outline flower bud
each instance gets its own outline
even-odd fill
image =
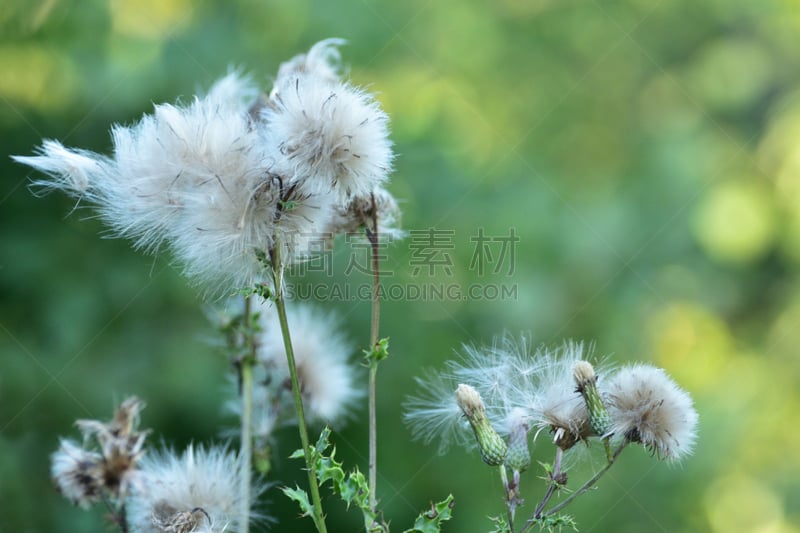
[[[472,428],[479,446],[482,459],[485,463],[491,466],[502,465],[509,449],[504,441],[491,425],[488,419],[484,405],[478,391],[469,385],[459,384],[455,393],[457,404],[469,422]]]
[[[603,402],[597,387],[597,377],[591,364],[585,361],[578,361],[575,365],[573,371],[574,378],[577,386],[577,391],[582,395],[589,413],[589,421],[592,432],[598,436],[603,436],[609,431],[611,423],[610,416]]]
[[[520,422],[513,426],[509,437],[508,448],[508,452],[504,463],[515,472],[523,472],[530,466],[531,460],[527,437],[530,428],[528,422]]]

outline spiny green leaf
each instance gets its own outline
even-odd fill
[[[533,522],[534,524],[538,526],[540,530],[546,530],[550,533],[561,532],[566,528],[574,531],[578,531],[577,524],[571,516],[564,514],[555,514],[557,515],[543,516]]]
[[[452,511],[454,504],[454,498],[451,493],[445,500],[431,505],[431,509],[420,514],[414,523],[414,527],[405,531],[404,533],[439,533],[441,530],[441,523],[450,520],[452,516]]]
[[[298,487],[294,488],[284,487],[280,490],[290,499],[298,503],[302,511],[302,516],[313,516],[313,507],[309,500],[308,494],[303,490]]]

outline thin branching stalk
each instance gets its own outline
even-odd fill
[[[552,496],[555,490],[560,484],[561,469],[563,456],[563,450],[559,447],[557,447],[555,456],[553,469],[551,473],[551,482],[545,495],[537,507],[534,513],[534,518],[539,519],[543,510]]]
[[[243,322],[246,339],[247,352],[242,356],[238,366],[239,370],[242,402],[240,454],[242,474],[240,480],[239,532],[247,533],[249,526],[251,476],[252,446],[253,439],[252,432],[252,419],[253,403],[252,399],[254,366],[256,362],[256,352],[255,333],[253,323],[251,297],[245,297]]]
[[[323,514],[318,481],[311,452],[306,420],[303,406],[297,371],[285,306],[283,276],[283,269],[280,250],[282,245],[276,238],[273,250],[271,261],[275,286],[274,287],[274,295],[275,305],[278,315],[283,338],[294,398],[299,431],[305,460],[314,515],[313,519],[318,531],[322,533],[327,532]]]
[[[555,514],[568,505],[576,498],[591,488],[614,463],[629,441],[624,440],[615,450],[605,466],[566,499],[543,513],[542,516],[546,517]]]
[[[613,465],[627,444],[628,440],[624,440],[614,451],[613,454],[609,456],[607,464],[579,488],[564,500],[546,511],[542,512],[540,516],[535,515],[528,520],[520,531],[520,533],[524,533],[530,529],[539,519],[554,515],[572,503],[578,497],[590,489]]]
[[[380,312],[380,264],[379,247],[378,216],[374,194],[371,195],[372,228],[367,228],[366,233],[371,245],[373,284],[371,314],[370,343],[370,350],[374,350],[378,342],[379,336]],[[376,512],[377,458],[377,427],[376,404],[376,386],[378,361],[373,357],[370,362],[368,395],[369,411],[369,466],[368,470],[369,490],[369,507],[372,512]]]

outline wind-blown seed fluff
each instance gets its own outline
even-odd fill
[[[698,419],[691,397],[676,384],[662,369],[643,364],[637,364],[620,369],[609,381],[605,389],[605,393],[612,422],[612,432],[618,437],[641,443],[663,458],[676,460],[690,454],[696,438],[696,427]]]
[[[334,316],[320,311],[307,304],[294,303],[288,306],[287,314],[300,387],[308,420],[334,424],[346,418],[363,392],[356,387],[357,369],[350,361],[351,347],[342,332],[342,327]],[[282,333],[275,309],[265,303],[259,306],[262,332],[257,335],[257,359],[266,370],[269,383],[265,385],[271,391],[258,391],[263,386],[257,386],[255,394],[263,395],[274,402],[274,387],[282,387],[287,392],[286,400],[291,403],[289,375]],[[266,416],[274,416],[275,405],[264,405],[267,410]],[[288,407],[293,419],[294,408],[292,403]],[[260,415],[256,412],[257,420]]]
[[[470,431],[470,426],[455,398],[454,394],[459,384],[454,378],[432,370],[427,370],[425,378],[415,378],[420,392],[408,398],[403,405],[404,409],[403,418],[406,425],[410,428],[415,439],[428,445],[435,440],[439,441],[438,454],[444,454],[449,448],[452,443],[468,449],[476,447],[476,442]]]
[[[485,406],[488,418],[499,433],[506,436],[515,428],[525,425],[531,427],[530,411],[518,408],[519,404],[532,402],[537,374],[541,372],[538,352],[531,354],[529,339],[523,336],[518,340],[508,334],[495,339],[492,345],[487,347],[464,346],[457,359],[447,360],[444,371],[426,371],[426,377],[416,379],[421,392],[409,398],[405,403],[404,419],[416,438],[428,443],[436,438],[440,439],[439,453],[443,453],[452,442],[468,448],[474,447],[475,442],[454,398],[454,392],[460,384],[470,385],[479,393]]]
[[[196,533],[217,533],[237,531],[239,526],[239,490],[242,473],[242,462],[233,453],[222,447],[203,448],[191,446],[180,456],[171,451],[149,454],[141,463],[142,488],[131,495],[127,502],[129,520],[133,531],[139,533],[161,533],[167,531],[184,531]],[[251,491],[255,496],[262,492],[264,487],[256,484]],[[252,512],[249,520],[260,519],[258,513]],[[178,525],[186,529],[177,529]]]
[[[301,74],[282,80],[275,99],[261,111],[266,124],[265,139],[273,154],[277,173],[288,176],[304,190],[312,194],[333,191],[343,199],[351,195],[365,195],[386,182],[391,168],[393,155],[389,138],[388,117],[374,98],[368,93],[347,83],[329,81],[312,75]]]

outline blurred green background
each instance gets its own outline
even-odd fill
[[[131,251],[127,242],[101,239],[103,227],[61,194],[35,198],[28,189],[29,170],[10,161],[7,154],[29,154],[42,138],[108,153],[110,123],[133,123],[156,102],[187,100],[233,66],[242,66],[267,87],[279,64],[324,37],[347,38],[342,53],[354,81],[375,91],[391,117],[398,158],[390,190],[403,201],[405,229],[446,231],[439,257],[450,264],[414,273],[420,235],[387,248],[388,283],[511,288],[517,298],[397,298],[383,303],[383,334],[391,337],[391,358],[381,366],[379,408],[379,495],[386,516],[399,531],[431,500],[455,493],[455,517],[446,531],[487,531],[490,516],[504,512],[495,472],[461,449],[439,457],[435,447],[414,443],[401,420],[402,402],[425,367],[438,367],[464,342],[489,343],[494,333],[528,331],[549,345],[566,338],[595,340],[597,354],[611,354],[613,361],[645,360],[664,367],[697,400],[700,439],[695,454],[677,466],[659,463],[638,448],[627,451],[599,487],[571,509],[584,532],[800,532],[800,285],[800,3],[787,0],[495,0],[217,1],[163,0],[5,0],[0,6],[0,221],[0,532],[108,531],[100,510],[73,509],[49,484],[49,458],[61,435],[76,437],[75,418],[109,417],[115,402],[132,393],[147,399],[142,425],[153,429],[152,443],[210,442],[236,423],[221,412],[227,369],[225,357],[210,346],[204,304],[165,253],[154,258]],[[341,458],[366,470],[366,414],[364,409],[334,436]],[[356,357],[368,338],[369,303],[339,300],[320,303],[344,315]],[[480,228],[488,237],[519,236],[513,263],[499,264],[501,241],[491,241],[493,263],[480,272],[472,262]],[[299,463],[285,458],[298,444],[294,428],[280,431],[274,480],[304,483]],[[293,521],[297,509],[273,488],[265,497],[265,511],[279,519],[275,531],[311,531],[311,521]],[[343,242],[334,253],[335,278],[314,273],[312,284],[368,284],[363,274],[342,274],[353,251]],[[330,497],[326,507],[333,531],[359,531],[359,518]],[[522,479],[528,512],[544,487],[534,470]],[[541,443],[535,458],[550,461],[549,445]],[[570,477],[576,484],[590,472],[581,468]]]

